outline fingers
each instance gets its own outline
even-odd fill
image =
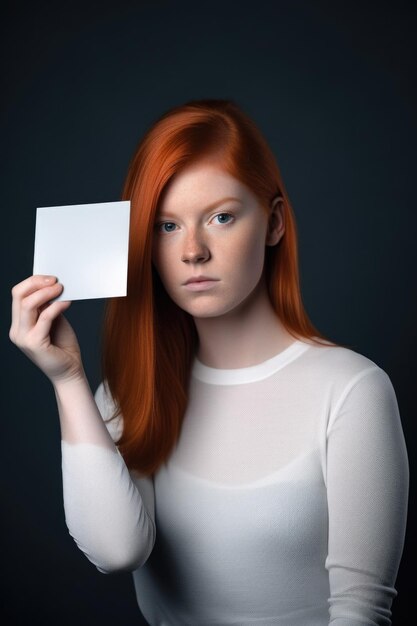
[[[12,306],[12,323],[9,335],[12,342],[19,336],[28,332],[33,328],[37,321],[39,316],[39,307],[45,304],[60,294],[63,288],[62,284],[56,283],[56,277],[47,277],[39,275],[34,275],[14,286],[12,290],[13,301]]]
[[[72,302],[70,301],[57,301],[47,305],[40,314],[36,323],[31,332],[31,339],[35,344],[40,345],[48,336],[50,334],[52,323],[64,310],[68,309]]]
[[[33,275],[12,288],[13,299],[12,322],[9,334],[10,340],[26,354],[51,380],[55,377],[67,375],[71,371],[81,368],[81,359],[78,343],[72,328],[64,316],[59,317],[61,313],[71,305],[71,301],[57,301],[56,299],[63,290],[63,285],[57,282],[56,278],[52,276],[50,281],[45,281],[45,276]],[[51,328],[55,319],[57,323]]]
[[[26,296],[40,288],[44,286],[50,285],[56,281],[56,276],[33,275],[24,280],[17,284],[12,288],[12,294],[14,299],[18,299]]]
[[[23,298],[46,286],[50,286],[56,283],[56,277],[51,276],[33,275],[14,286],[11,291],[13,299],[12,308],[12,313],[16,312],[20,309],[20,305]]]
[[[57,283],[49,287],[44,287],[25,297],[21,300],[19,326],[19,330],[24,333],[29,332],[37,322],[39,315],[38,307],[46,303],[55,298],[62,292],[63,288],[62,284]]]
[[[56,280],[56,277],[39,275],[33,275],[17,284],[11,290],[13,300],[12,301],[12,325],[16,325],[18,323],[20,316],[20,311],[22,299],[39,289],[46,286],[54,284]]]

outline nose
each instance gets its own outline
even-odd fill
[[[186,239],[183,249],[181,259],[182,261],[194,263],[199,262],[204,262],[210,258],[210,254],[208,246],[203,241],[197,234],[190,234]]]

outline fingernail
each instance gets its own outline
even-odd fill
[[[56,279],[54,278],[56,277],[51,276],[45,276],[44,278],[44,282],[47,283],[51,282]]]

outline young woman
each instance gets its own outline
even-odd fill
[[[131,200],[128,296],[108,300],[103,331],[103,381],[93,395],[85,375],[75,333],[62,313],[71,302],[50,302],[64,289],[53,277],[33,276],[14,286],[10,339],[48,375],[55,391],[61,424],[63,489],[66,524],[79,548],[100,572],[132,571],[139,607],[149,624],[163,626],[231,625],[338,626],[389,625],[406,525],[409,476],[408,459],[395,392],[387,373],[364,355],[325,339],[308,320],[300,294],[294,214],[274,157],[258,128],[233,101],[200,99],[169,110],[147,131],[131,161],[122,197]]]

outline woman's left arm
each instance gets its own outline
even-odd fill
[[[349,383],[330,418],[327,433],[327,488],[329,521],[328,554],[324,565],[329,572],[330,593],[329,604],[330,622],[332,626],[391,625],[391,605],[398,592],[394,587],[404,546],[408,505],[409,469],[407,452],[396,395],[389,377],[383,369],[376,365],[361,372]]]

